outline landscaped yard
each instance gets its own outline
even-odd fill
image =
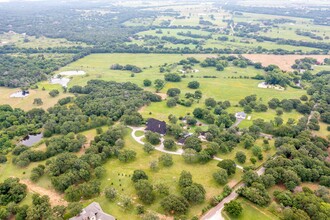
[[[130,129],[128,129],[125,139],[125,149],[131,149],[137,152],[136,160],[129,163],[123,163],[116,159],[111,159],[102,167],[105,167],[107,171],[106,175],[102,179],[101,189],[112,185],[118,190],[119,198],[124,195],[131,197],[136,205],[140,203],[136,196],[134,187],[130,178],[134,170],[139,169],[144,170],[147,174],[152,184],[164,183],[170,186],[170,193],[179,194],[178,180],[182,169],[191,172],[194,182],[202,184],[206,190],[206,199],[204,203],[197,205],[191,207],[189,214],[190,217],[200,214],[201,209],[206,206],[210,198],[221,193],[223,186],[217,184],[213,179],[212,174],[218,169],[217,165],[218,161],[213,160],[206,164],[186,164],[181,156],[173,155],[174,165],[168,168],[160,166],[159,171],[151,171],[149,167],[151,162],[157,160],[163,153],[155,151],[150,154],[144,153],[142,145],[137,143],[130,135]],[[119,219],[138,219],[134,210],[126,211],[118,206],[119,199],[113,202],[109,202],[104,196],[99,196],[101,197],[94,199],[99,202],[105,211],[112,214]],[[160,203],[161,198],[158,197],[153,205],[149,206],[145,206],[147,210],[152,210],[163,213]],[[241,170],[238,169],[235,175],[229,179],[230,185],[233,185],[239,181],[242,174]],[[86,205],[93,200],[84,202]]]

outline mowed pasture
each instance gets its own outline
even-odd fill
[[[288,71],[292,71],[291,65],[292,66],[295,62],[295,60],[300,59],[307,57],[310,58],[314,58],[318,60],[321,64],[323,62],[325,58],[330,58],[330,55],[279,55],[259,54],[244,54],[243,56],[248,59],[252,60],[254,62],[258,62],[262,63],[263,66],[267,66],[273,64],[278,66],[283,70]]]
[[[64,98],[69,96],[73,96],[72,94],[68,93],[63,93],[62,89],[58,86],[54,85],[52,85],[48,88],[54,88],[59,89],[60,93],[59,95],[55,97],[51,97],[49,94],[50,89],[42,90],[41,87],[38,89],[31,89],[29,90],[30,94],[26,97],[22,98],[14,98],[10,97],[10,95],[16,92],[20,91],[20,89],[18,88],[10,88],[0,87],[0,105],[7,104],[8,104],[14,108],[20,108],[26,111],[30,110],[33,108],[42,108],[46,110],[51,107],[55,105],[58,101],[59,99]],[[41,98],[44,104],[40,105],[33,105],[34,99],[37,98]]]
[[[232,104],[232,106],[237,105],[240,100],[249,95],[256,94],[260,100],[266,104],[272,98],[277,98],[282,99],[287,98],[298,98],[305,93],[305,91],[288,87],[286,91],[280,91],[272,89],[267,89],[257,88],[260,81],[256,80],[240,78],[240,76],[252,77],[258,74],[263,74],[263,70],[257,70],[252,67],[244,68],[233,67],[231,66],[220,72],[215,70],[215,68],[203,68],[198,64],[193,67],[199,70],[199,73],[187,74],[187,78],[183,78],[181,82],[167,82],[159,94],[165,94],[169,88],[179,88],[181,91],[181,98],[183,98],[185,93],[195,91],[186,86],[191,81],[196,80],[201,83],[199,90],[203,92],[203,97],[199,103],[195,103],[190,107],[177,106],[173,108],[166,107],[166,100],[159,103],[154,103],[141,109],[140,112],[146,118],[151,116],[166,121],[169,114],[174,114],[178,116],[183,116],[192,112],[195,107],[204,107],[204,100],[211,97],[219,101],[229,100]],[[58,72],[73,70],[82,70],[88,73],[84,76],[76,76],[70,81],[69,86],[78,85],[86,85],[87,81],[94,79],[109,80],[120,82],[133,82],[143,88],[143,79],[149,79],[153,81],[156,79],[164,79],[164,73],[160,73],[159,66],[165,63],[172,64],[188,57],[194,57],[202,61],[207,57],[212,57],[216,55],[207,55],[203,54],[193,55],[165,54],[160,55],[156,54],[93,54],[68,65],[68,66],[61,68]],[[117,63],[123,65],[130,64],[135,65],[143,69],[143,72],[135,74],[133,78],[130,71],[111,70],[110,66]],[[259,117],[268,121],[273,119],[276,116],[274,111],[269,110],[267,113],[257,113],[253,112],[251,115],[254,120]],[[283,118],[286,121],[289,117],[298,119],[302,116],[295,112],[290,113],[284,113]],[[247,120],[242,123],[242,128],[251,125],[252,120],[248,121]],[[242,108],[238,107],[228,110],[232,112],[242,111]],[[152,87],[145,87],[145,89],[154,92],[156,88]],[[218,78],[203,78],[203,76],[215,76]],[[181,67],[179,66],[171,72],[179,71]]]

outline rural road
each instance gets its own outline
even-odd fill
[[[236,118],[236,119],[235,123],[230,127],[232,128],[237,127],[244,119]]]
[[[155,149],[161,152],[170,154],[175,155],[181,155],[185,152],[184,151],[183,149],[179,149],[176,151],[169,151],[164,148],[164,143],[163,145],[164,140],[163,136],[161,139],[161,143],[159,146],[155,147]],[[135,141],[142,145],[146,144],[141,140],[145,137],[144,135],[137,137],[135,133],[138,131],[143,131],[146,129],[143,127],[135,127],[127,126],[131,129],[132,129],[131,135]],[[223,159],[217,157],[213,157],[213,159],[218,161],[222,161]],[[236,167],[242,170],[244,169],[242,166],[238,165],[236,165]]]
[[[244,183],[241,183],[234,188],[232,193],[221,201],[219,204],[207,212],[201,219],[202,220],[224,220],[224,218],[221,214],[225,204],[230,202],[238,197],[238,195],[236,192],[236,190],[244,186]],[[257,173],[259,176],[263,174],[265,172],[265,168],[264,167],[260,167],[262,168],[258,169]]]

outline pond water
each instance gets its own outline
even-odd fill
[[[87,74],[83,71],[65,71],[67,72],[62,72],[56,75],[55,75],[50,79],[50,83],[53,84],[59,84],[64,87],[68,87],[67,86],[70,81],[70,78],[67,78],[67,77],[72,76],[83,75]],[[64,76],[68,76],[66,77]]]
[[[20,143],[22,145],[26,145],[24,146],[30,147],[34,145],[34,144],[38,142],[42,139],[43,135],[41,132],[40,134],[30,135],[26,136]]]

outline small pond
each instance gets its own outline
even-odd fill
[[[41,132],[40,134],[30,135],[26,136],[20,143],[22,145],[26,145],[24,146],[30,147],[34,145],[34,144],[38,142],[42,139],[43,135]]]

